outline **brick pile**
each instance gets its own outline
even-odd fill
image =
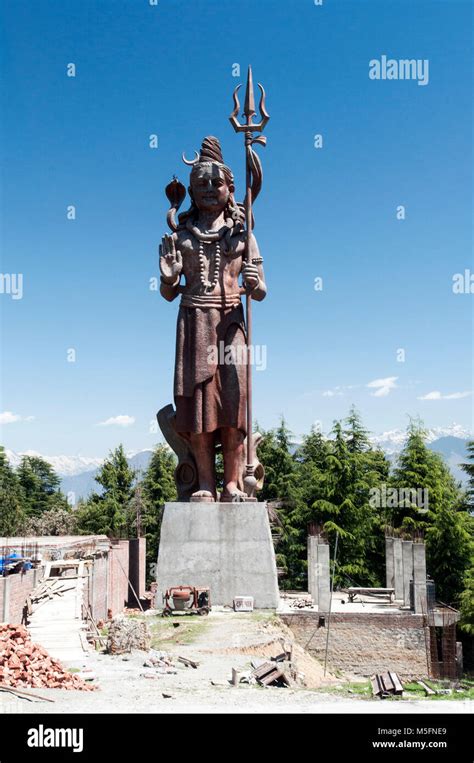
[[[93,690],[98,687],[87,683],[77,676],[66,671],[60,662],[49,655],[46,649],[30,640],[27,629],[21,625],[1,624],[0,629],[0,684],[7,686],[19,688],[57,688],[81,690]]]

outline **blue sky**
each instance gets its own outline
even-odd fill
[[[187,168],[180,161],[182,150],[190,157],[206,134],[220,137],[225,160],[235,170],[238,198],[243,198],[243,147],[228,121],[232,91],[243,80],[248,63],[265,86],[271,119],[266,129],[269,146],[259,150],[264,164],[264,188],[255,206],[256,233],[265,263],[269,297],[254,307],[254,343],[267,345],[267,370],[254,373],[254,415],[264,428],[274,426],[282,412],[297,436],[319,420],[326,431],[354,402],[374,433],[407,425],[407,415],[420,415],[428,426],[448,426],[453,420],[472,429],[472,294],[453,294],[452,276],[470,268],[472,273],[472,8],[469,2],[429,0],[44,0],[42,3],[9,3],[3,10],[2,273],[23,275],[23,299],[2,293],[2,443],[15,450],[99,456],[122,440],[130,450],[150,447],[161,438],[150,427],[156,410],[171,401],[177,303],[167,304],[148,284],[158,274],[157,245],[166,229],[164,188],[174,173],[187,185]],[[429,59],[429,82],[369,79],[369,60]],[[99,424],[123,415],[135,419],[129,426]],[[149,134],[158,134],[158,149],[149,148]],[[314,134],[323,134],[323,149],[314,148]],[[76,64],[76,77],[66,77],[67,63]],[[66,219],[68,204],[76,207],[76,220]],[[234,63],[242,67],[242,79],[232,77]],[[396,219],[399,204],[406,207],[406,219]],[[76,362],[67,362],[67,349],[76,350]],[[315,278],[324,278],[322,292],[314,289]],[[397,362],[397,349],[405,349],[405,362]]]

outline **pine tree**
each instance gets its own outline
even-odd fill
[[[469,504],[472,510],[474,510],[474,440],[471,440],[467,445],[468,454],[469,462],[461,465],[463,470],[469,475],[469,485],[468,490]]]
[[[275,500],[284,501],[290,497],[292,478],[295,471],[295,462],[290,451],[292,434],[288,429],[283,416],[277,429],[262,432],[262,440],[258,447],[258,456],[265,469],[265,478],[263,488],[258,494],[259,500],[266,501]]]
[[[283,416],[277,429],[262,431],[263,438],[258,447],[258,457],[265,469],[265,478],[263,488],[258,494],[259,500],[277,503],[275,512],[279,525],[280,540],[278,544],[277,565],[287,571],[287,576],[282,582],[283,587],[303,586],[306,577],[305,556],[302,552],[301,539],[301,529],[298,519],[300,504],[299,497],[300,487],[297,482],[297,470],[295,458],[291,453],[292,443],[292,434],[287,427]]]
[[[461,617],[460,626],[461,630],[474,637],[474,558],[473,558],[464,580],[464,589],[460,597],[460,605]]]
[[[370,442],[368,432],[362,424],[360,415],[353,404],[345,421],[346,427],[344,431],[345,440],[347,445],[347,448],[350,453],[361,453],[368,450],[370,447]]]
[[[420,421],[411,421],[408,427],[406,443],[399,456],[396,468],[389,484],[398,490],[399,498],[390,512],[390,524],[407,532],[425,529],[433,520],[438,509],[447,506],[451,506],[458,502],[461,494],[454,478],[440,455],[430,450],[425,443],[427,434]],[[420,506],[416,494],[427,497],[428,506]]]
[[[382,538],[380,516],[371,501],[371,489],[379,485],[388,473],[388,464],[382,453],[371,449],[367,431],[363,427],[358,413],[352,408],[346,421],[347,429],[336,421],[324,472],[323,489],[320,497],[312,505],[334,549],[336,536],[338,536],[338,555],[334,578],[336,585],[351,583],[362,585],[377,584],[380,579],[380,558],[382,554]]]
[[[102,494],[94,493],[84,502],[80,502],[77,512],[78,532],[106,534],[112,537],[130,537],[131,533],[129,507],[134,493],[135,471],[129,466],[122,444],[112,451],[94,480],[103,488]]]
[[[408,437],[399,459],[391,484],[400,491],[405,491],[405,497],[399,499],[392,515],[392,525],[409,535],[421,531],[425,533],[427,557],[427,572],[434,579],[438,598],[447,603],[457,605],[463,588],[463,581],[471,560],[473,531],[472,521],[465,509],[465,498],[463,492],[440,455],[431,451],[426,445],[426,433],[420,421],[411,421],[408,430]],[[425,504],[420,508],[418,500],[406,497],[408,490],[416,491],[424,490]]]
[[[324,467],[328,453],[328,443],[322,432],[312,427],[309,435],[305,435],[301,444],[297,450],[296,456],[298,462],[304,464],[309,463],[313,464],[320,469]]]
[[[426,529],[427,561],[427,570],[435,581],[437,598],[442,602],[459,607],[460,599],[464,586],[465,575],[471,564],[474,548],[472,519],[465,511],[459,510],[454,507],[442,506],[437,509],[432,524]]]
[[[39,456],[24,456],[17,470],[17,474],[24,498],[25,511],[28,516],[40,516],[43,512],[55,509],[63,509],[68,510],[68,505],[65,497],[60,490],[60,479],[50,464]]]
[[[24,506],[24,496],[17,476],[11,467],[6,456],[3,446],[0,446],[0,536],[13,536],[20,534],[25,515]]]
[[[158,444],[154,451],[141,485],[143,514],[141,519],[143,530],[147,539],[147,554],[148,570],[150,570],[150,565],[155,564],[157,560],[162,518],[165,503],[176,500],[176,487],[174,477],[174,471],[176,467],[176,460],[173,454],[165,444]],[[150,578],[155,577],[150,574]]]

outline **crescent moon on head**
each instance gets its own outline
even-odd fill
[[[195,158],[192,160],[187,160],[183,151],[182,158],[182,159],[185,164],[189,166],[192,166],[196,164],[199,160],[199,152],[195,151]]]

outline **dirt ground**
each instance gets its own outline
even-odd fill
[[[292,633],[277,617],[259,613],[213,612],[208,617],[146,618],[153,633],[153,649],[166,652],[175,658],[180,656],[199,662],[197,669],[175,662],[176,673],[164,674],[152,667],[144,667],[147,653],[137,651],[124,655],[109,655],[91,651],[82,662],[66,666],[75,669],[86,668],[93,671],[99,688],[94,692],[67,691],[58,689],[36,689],[35,694],[54,699],[54,703],[20,699],[0,691],[0,713],[102,713],[106,712],[125,713],[245,713],[424,712],[450,712],[473,713],[473,702],[454,701],[439,703],[411,700],[386,701],[347,694],[347,677],[324,676],[323,667],[296,644],[294,650],[298,671],[304,674],[306,687],[278,688],[244,684],[234,687],[230,683],[232,668],[248,672],[252,657],[268,657],[281,653],[281,639],[292,640]]]

